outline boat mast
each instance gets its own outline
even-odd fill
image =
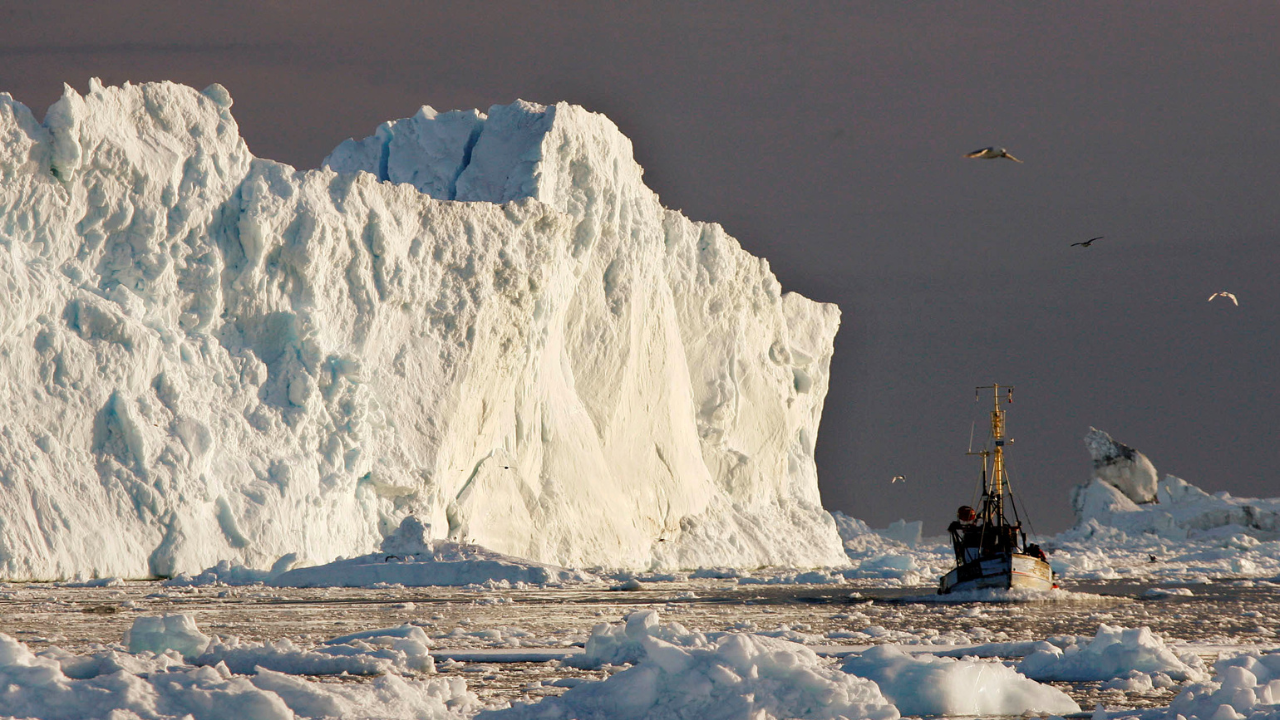
[[[992,515],[988,520],[1000,525],[1005,524],[1003,502],[1007,483],[1003,455],[1003,446],[1013,440],[1005,438],[1005,411],[1000,408],[1000,393],[1002,385],[976,387],[975,392],[985,389],[993,389],[993,409],[991,413],[991,433],[994,447],[992,451],[992,470],[989,488],[983,483],[991,505],[988,509]],[[1006,393],[1006,402],[1012,402],[1013,386],[1003,386]],[[984,475],[986,462],[984,457]]]

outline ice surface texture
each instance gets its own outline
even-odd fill
[[[69,88],[41,122],[8,95],[0,95],[0,372],[4,418],[0,422],[0,574],[10,578],[173,575],[231,560],[261,568],[294,551],[302,564],[370,552],[411,513],[431,527],[432,537],[478,543],[499,552],[563,566],[669,567],[844,564],[840,541],[820,502],[813,456],[839,309],[782,292],[766,261],[749,255],[717,225],[694,222],[669,209],[644,185],[628,141],[606,118],[566,104],[494,106],[487,114],[422,112],[339,147],[322,170],[303,171],[252,156],[237,131],[227,91],[162,83],[108,88],[93,80],[84,96]]]

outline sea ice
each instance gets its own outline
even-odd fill
[[[665,634],[655,613],[630,615],[625,629],[617,633],[597,628],[592,638],[601,637],[596,650],[598,658],[612,657],[634,665],[599,682],[576,685],[559,697],[548,697],[534,704],[478,714],[484,720],[553,719],[659,719],[696,718],[707,720],[750,718],[866,718],[870,720],[897,720],[901,713],[883,697],[875,683],[840,671],[802,645],[755,635],[724,633],[713,640],[668,626]]]
[[[177,664],[168,654],[149,659],[107,651],[88,656],[76,656],[57,650],[35,654],[24,644],[0,632],[0,712],[7,716],[48,720],[78,720],[128,718],[214,720],[291,720],[295,718],[376,717],[391,720],[466,720],[482,707],[477,697],[467,689],[464,680],[453,678],[406,678],[394,673],[380,676],[367,683],[321,683],[260,667],[242,675],[233,674],[225,663],[201,667]]]

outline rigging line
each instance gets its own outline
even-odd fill
[[[1027,520],[1028,528],[1033,536],[1037,535],[1034,529],[1034,526],[1029,515]],[[1015,513],[1017,513],[1016,502],[1013,498],[1012,484],[1010,480],[1010,494],[1011,502],[1014,502],[1015,506]],[[1008,472],[1006,470],[1006,476],[1008,476]]]
[[[970,507],[977,507],[980,490],[985,490],[985,487],[981,487],[986,474],[986,457],[982,457],[983,467],[982,471],[974,487],[973,495],[971,496]]]

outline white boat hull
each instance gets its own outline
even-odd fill
[[[1008,589],[1049,590],[1054,586],[1052,569],[1048,563],[1036,557],[1015,553],[1014,554],[982,557],[955,568],[940,578],[938,594],[991,588]]]

